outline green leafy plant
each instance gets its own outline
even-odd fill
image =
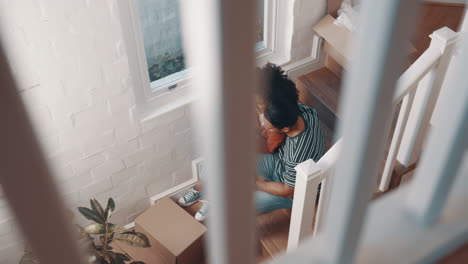
[[[185,60],[182,51],[172,54],[166,53],[162,55],[157,56],[154,63],[150,66],[148,70],[151,82],[165,77],[177,72],[182,71],[185,67]]]
[[[109,198],[106,208],[104,209],[97,200],[93,198],[90,201],[91,208],[82,207],[78,207],[78,211],[87,219],[93,221],[94,223],[84,228],[78,225],[77,226],[80,234],[79,245],[87,249],[91,256],[90,261],[93,264],[124,264],[131,260],[130,264],[144,264],[144,262],[138,261],[133,261],[130,256],[122,253],[114,252],[111,243],[114,241],[118,241],[131,246],[140,247],[151,247],[148,238],[142,233],[129,230],[124,227],[110,223],[109,221],[112,213],[115,209],[115,203],[113,199]]]
[[[94,264],[124,264],[131,261],[129,264],[146,264],[141,261],[134,261],[129,255],[116,252],[114,252],[111,243],[115,240],[131,246],[148,248],[150,245],[149,240],[144,234],[130,230],[118,225],[113,224],[109,222],[112,213],[115,209],[115,203],[113,199],[109,197],[105,211],[97,200],[93,198],[90,201],[91,208],[82,207],[78,207],[78,211],[87,219],[93,221],[94,223],[84,228],[79,225],[75,225],[78,230],[79,236],[78,242],[80,247],[86,250],[89,255],[89,263]],[[26,245],[25,252],[18,264],[39,264],[39,260],[34,256],[30,247]],[[70,211],[68,212],[70,219],[73,219],[73,213]]]

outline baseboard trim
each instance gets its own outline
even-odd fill
[[[324,67],[324,63],[323,62],[320,58],[309,57],[304,59],[303,59],[293,63],[287,65],[283,67],[283,69],[287,74],[290,79],[294,80],[303,75],[308,73],[319,69],[320,68]]]
[[[325,58],[323,51],[323,39],[315,34],[313,41],[312,50],[311,55],[305,58],[299,60],[295,62],[288,63],[283,65],[281,65],[282,69],[286,72],[289,78],[294,81],[299,77],[307,73],[317,70],[322,67],[324,67],[325,62],[324,58]]]
[[[158,200],[164,197],[169,197],[178,192],[196,184],[198,182],[198,178],[193,178],[189,180],[173,187],[169,189],[151,197],[150,198],[150,204],[152,205]]]
[[[132,222],[124,226],[126,229],[133,229],[135,226],[135,222]]]
[[[185,182],[171,188],[161,193],[156,195],[149,198],[150,200],[150,207],[158,200],[165,197],[169,197],[175,201],[179,198],[180,194],[178,197],[177,194],[179,193],[186,190],[186,189],[195,185],[198,181],[198,179],[192,179],[190,180]],[[135,222],[131,222],[123,226],[127,229],[131,229],[135,227]]]

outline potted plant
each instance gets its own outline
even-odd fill
[[[90,201],[91,208],[82,207],[78,207],[78,211],[86,218],[94,223],[84,228],[79,225],[75,225],[79,233],[79,246],[86,250],[89,256],[88,261],[92,264],[146,264],[141,261],[134,261],[129,255],[116,252],[114,252],[111,243],[114,241],[119,241],[125,244],[137,247],[150,247],[149,239],[144,234],[130,230],[122,226],[116,225],[109,222],[111,215],[115,208],[115,203],[113,199],[109,198],[105,210],[97,200],[93,198]],[[19,264],[39,264],[39,261],[31,253],[30,249],[26,248],[25,253]]]
[[[78,207],[78,210],[86,219],[96,222],[84,228],[80,226],[76,226],[80,229],[80,244],[88,249],[91,255],[90,262],[94,264],[124,264],[128,261],[132,261],[130,264],[145,264],[140,261],[133,261],[130,256],[120,253],[114,252],[111,243],[116,240],[129,245],[137,247],[151,247],[148,238],[142,233],[129,230],[121,226],[113,224],[109,222],[111,215],[115,208],[115,203],[113,199],[109,198],[105,211],[97,200],[93,198],[90,201],[91,208],[82,207]]]

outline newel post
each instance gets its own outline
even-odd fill
[[[296,183],[294,193],[294,198],[292,211],[287,250],[290,251],[296,248],[301,240],[306,236],[312,234],[312,227],[313,219],[316,209],[316,201],[318,186],[322,179],[323,172],[312,159],[310,159],[296,166]]]

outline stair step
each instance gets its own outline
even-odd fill
[[[318,70],[299,77],[296,85],[299,92],[299,100],[304,103],[316,109],[321,120],[322,120],[333,132],[339,116],[338,112],[338,108],[341,84],[341,78],[327,68],[322,68]]]

